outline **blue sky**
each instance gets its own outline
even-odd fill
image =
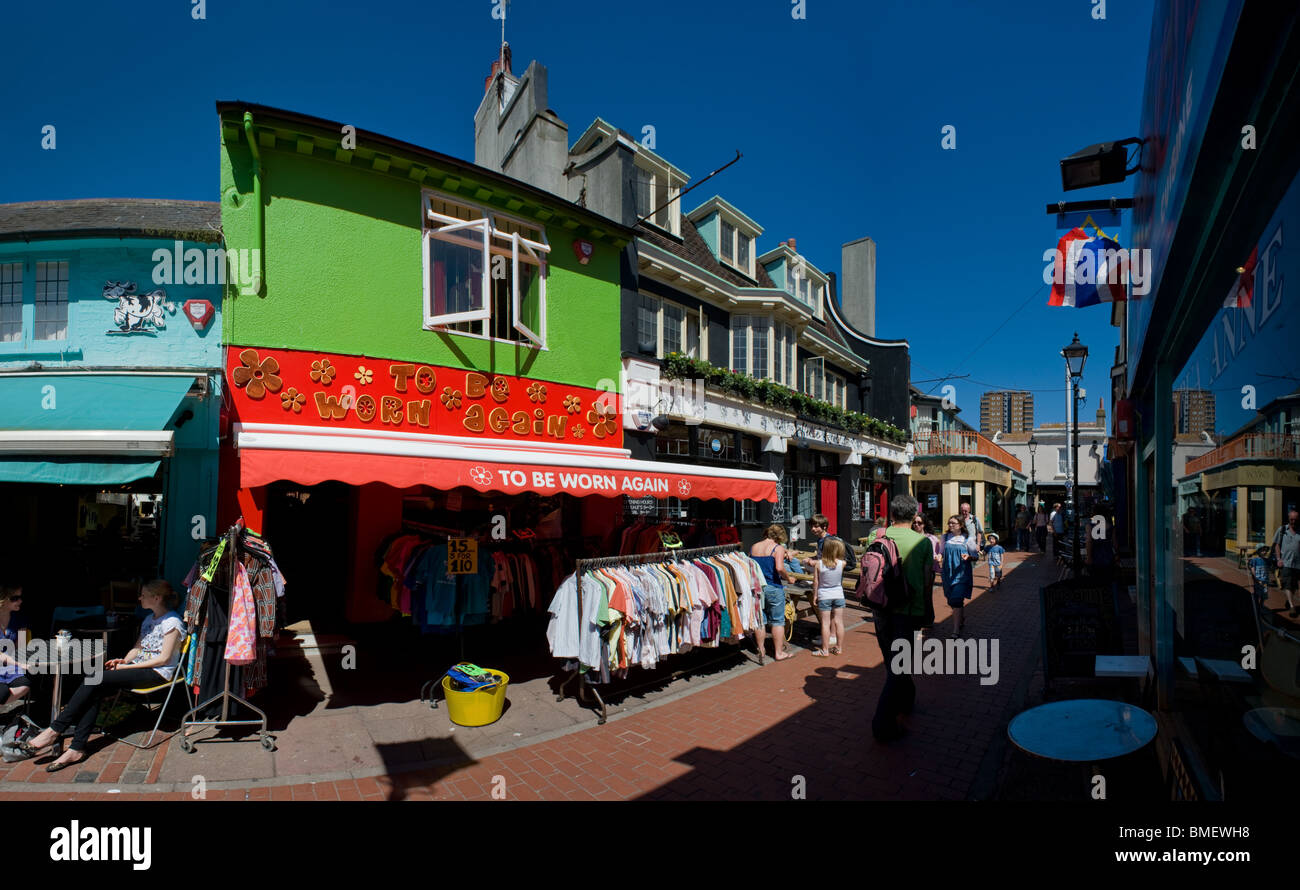
[[[667,0],[645,5],[513,0],[506,25],[518,72],[533,58],[549,67],[550,105],[569,126],[571,142],[597,115],[637,135],[653,124],[659,153],[698,180],[742,150],[744,160],[686,197],[687,210],[718,192],[764,226],[760,253],[793,235],[812,264],[839,273],[841,244],[866,235],[877,241],[877,335],[911,341],[914,381],[938,393],[937,379],[950,374],[965,419],[978,426],[978,395],[990,387],[1034,390],[1038,422],[1065,419],[1062,348],[1075,330],[1092,351],[1085,376],[1087,418],[1109,391],[1109,368],[1117,338],[1106,306],[1080,310],[1048,308],[1041,253],[1058,238],[1047,201],[1131,196],[1131,183],[1063,194],[1057,160],[1086,145],[1137,135],[1152,14],[1152,0],[1106,0],[1104,21],[1092,18],[1094,0],[868,3],[805,0],[805,19],[792,18],[793,0]],[[193,20],[191,0],[134,0],[130,4],[74,1],[6,7],[0,17],[9,36],[0,97],[0,202],[87,197],[218,198],[216,99],[240,99],[327,117],[471,160],[474,114],[501,34],[491,0],[355,3],[278,0],[205,0],[206,20]],[[41,128],[56,126],[56,150],[41,150]],[[956,127],[956,150],[941,149],[943,126]]]

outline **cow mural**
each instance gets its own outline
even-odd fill
[[[144,294],[136,294],[136,282],[124,281],[108,281],[103,288],[103,298],[110,300],[116,300],[118,304],[114,312],[114,322],[119,329],[107,333],[148,333],[155,329],[166,329],[165,312],[174,313],[175,305],[169,301],[164,290],[160,288]]]

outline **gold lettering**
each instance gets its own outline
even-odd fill
[[[478,433],[484,431],[484,410],[482,406],[477,404],[473,404],[468,407],[466,414],[463,420],[463,424],[467,430]]]
[[[340,402],[338,397],[320,392],[315,392],[314,398],[320,417],[324,420],[337,420],[345,417],[347,410]]]
[[[513,424],[512,431],[519,435],[527,435],[529,432],[529,422],[526,412],[518,411],[512,415]]]
[[[374,419],[376,412],[376,404],[375,399],[371,396],[366,394],[358,397],[356,403],[356,411],[359,419],[363,422],[368,423]]]
[[[396,364],[390,365],[389,372],[395,379],[395,389],[399,392],[407,392],[407,380],[415,371],[415,364]]]
[[[427,400],[411,401],[407,402],[406,407],[407,422],[416,425],[427,428],[430,424],[431,400]]]
[[[466,374],[465,393],[466,397],[471,398],[479,398],[484,395],[487,382],[487,378],[483,375],[476,372],[471,372]]]
[[[566,415],[553,415],[547,418],[547,434],[559,439],[563,439],[565,432],[565,427],[568,419]]]
[[[498,433],[504,433],[509,427],[509,422],[508,415],[505,409],[500,407],[495,407],[488,413],[488,423],[492,430]]]
[[[402,404],[401,400],[394,396],[383,396],[381,400],[380,409],[380,419],[382,423],[390,423],[399,426],[403,419],[402,410]]]
[[[425,394],[432,392],[435,387],[435,375],[434,370],[426,366],[421,366],[415,371],[414,383],[416,388],[420,393]]]
[[[539,436],[544,434],[545,430],[545,415],[543,409],[538,408],[534,410],[534,420],[532,426],[534,434]]]

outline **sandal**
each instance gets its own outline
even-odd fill
[[[811,655],[818,657],[829,657],[829,653],[825,650],[812,650]]]
[[[86,753],[77,751],[76,753],[82,755],[73,760],[61,762],[57,760],[49,764],[46,768],[46,772],[53,773],[74,765],[84,762],[87,758]],[[68,753],[72,753],[76,749],[69,749]]]
[[[842,647],[838,645],[830,647],[830,655],[842,655],[843,651]]]

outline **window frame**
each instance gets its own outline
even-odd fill
[[[63,259],[43,259],[34,261],[33,278],[32,324],[30,342],[43,343],[67,341],[72,322],[71,301],[71,261]],[[43,337],[37,336],[40,324],[52,324],[48,320],[42,321],[38,316],[41,305],[63,305],[63,335],[56,337]],[[43,282],[40,276],[41,268],[51,266],[62,267],[63,277],[55,277],[54,282],[63,286],[62,300],[41,302],[38,292],[42,284],[48,286],[48,279]]]
[[[21,260],[0,262],[0,289],[9,288],[12,295],[16,295],[16,302],[0,303],[0,306],[8,305],[17,306],[17,337],[9,340],[0,339],[0,348],[9,347],[21,347],[26,340],[25,301],[24,295],[25,269],[25,263]],[[12,268],[13,273],[7,283],[3,281],[3,270]],[[6,324],[0,319],[0,325]]]
[[[465,201],[459,197],[427,189],[422,191],[423,329],[542,349],[547,349],[547,286],[550,246],[545,226],[505,214],[483,205]],[[465,237],[447,237],[450,233],[476,231],[482,235],[481,307],[465,311],[437,314],[433,313],[433,244],[435,240],[473,250]],[[510,326],[522,339],[509,339],[492,336],[494,292],[492,272],[494,255],[509,256],[511,274],[509,302]],[[519,271],[522,253],[524,264],[536,266],[539,307],[537,330],[533,330],[521,318],[522,300]],[[479,216],[466,220],[434,210],[430,205],[435,199]],[[512,225],[537,232],[540,241],[498,227]],[[479,332],[456,330],[453,325],[477,323]],[[441,223],[435,230],[431,223]]]
[[[638,295],[636,331],[637,349],[644,354],[649,354],[647,350],[642,350],[640,325],[642,317],[641,312],[645,305],[645,300],[654,303],[654,314],[655,342],[653,353],[656,359],[665,359],[671,350],[667,348],[668,315],[670,309],[680,311],[679,330],[679,339],[677,352],[689,356],[688,341],[691,320],[695,319],[699,334],[696,358],[706,354],[705,349],[707,330],[707,324],[699,324],[698,310],[693,310],[678,302],[639,290]]]

